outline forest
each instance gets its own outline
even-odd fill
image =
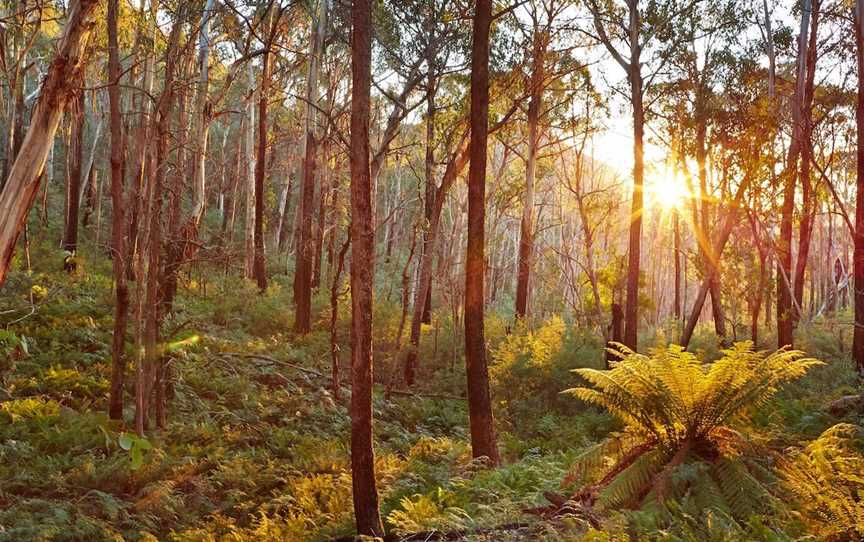
[[[864,542],[864,0],[0,0],[0,542],[199,541],[735,542]]]

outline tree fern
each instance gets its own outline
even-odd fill
[[[661,503],[671,496],[688,495],[702,487],[707,493],[706,498],[695,498],[741,518],[762,506],[769,495],[746,466],[744,458],[751,445],[733,428],[754,408],[763,405],[786,383],[804,375],[809,368],[822,362],[804,357],[801,352],[782,349],[772,353],[753,350],[751,342],[743,342],[722,351],[723,357],[712,364],[704,364],[693,354],[676,345],[653,350],[646,357],[618,344],[612,351],[618,359],[608,370],[580,369],[573,370],[590,385],[564,391],[585,401],[605,408],[624,422],[626,429],[583,455],[574,466],[571,479],[583,479],[592,469],[599,480],[580,492],[580,498],[608,507],[639,504],[649,495]],[[703,463],[707,479],[695,483],[692,479],[687,487],[668,487],[681,481],[674,471],[689,462]],[[586,491],[593,492],[594,497],[587,497]]]

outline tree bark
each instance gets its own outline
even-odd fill
[[[261,80],[258,97],[258,140],[255,176],[255,209],[253,274],[260,291],[265,291],[267,287],[267,279],[265,265],[263,224],[264,218],[264,185],[266,169],[267,129],[268,102],[271,73],[271,43],[268,43],[262,58],[262,67]],[[275,7],[270,7],[268,30],[270,34],[269,41],[271,41],[276,30],[273,17]]]
[[[317,114],[316,107],[319,101],[318,76],[324,42],[324,37],[327,21],[327,0],[318,0],[316,15],[312,19],[312,33],[310,39],[309,66],[307,78],[305,113],[304,155],[300,187],[300,195],[297,213],[298,221],[297,244],[295,258],[295,272],[293,286],[295,309],[294,332],[301,334],[308,333],[311,329],[311,305],[313,270],[313,261],[315,249],[312,233],[312,224],[314,205],[317,144],[315,129]]]
[[[121,75],[118,39],[118,22],[119,0],[109,0],[107,14],[109,64],[108,68],[109,78],[108,95],[109,93],[111,147],[110,153],[112,214],[112,264],[115,283],[115,314],[112,347],[112,368],[109,404],[109,418],[122,421],[123,415],[123,397],[126,366],[125,347],[125,339],[129,306],[128,291],[126,280],[126,228],[124,166],[125,142],[123,131],[119,81]]]
[[[517,283],[515,303],[515,315],[517,320],[525,318],[528,314],[528,303],[534,244],[534,231],[533,214],[536,167],[539,148],[540,132],[539,124],[541,113],[545,74],[544,68],[547,43],[545,33],[535,26],[532,59],[533,64],[529,87],[530,96],[527,114],[528,134],[526,165],[526,184],[521,221],[517,271]]]
[[[473,458],[487,457],[493,466],[499,463],[489,385],[484,327],[485,233],[485,178],[486,174],[489,100],[489,36],[492,19],[492,9],[491,0],[477,0],[473,19],[470,96],[470,159],[468,183],[468,209],[467,250],[465,264],[465,339],[469,417]]]
[[[204,214],[206,203],[206,158],[208,143],[210,122],[212,118],[212,106],[209,101],[209,65],[210,43],[210,19],[213,12],[214,0],[207,0],[203,11],[199,36],[198,57],[199,71],[193,132],[195,139],[193,150],[195,154],[193,189],[193,205],[187,228],[186,236],[191,240],[196,240],[199,226]]]
[[[854,283],[854,308],[855,322],[852,353],[859,373],[864,373],[864,0],[856,0],[855,19],[856,53],[858,76],[858,90],[856,108],[857,141],[856,158],[856,213],[854,239],[853,265]]]
[[[85,116],[83,110],[85,106],[84,94],[80,94],[73,103],[72,110],[70,142],[67,151],[67,176],[65,200],[64,230],[62,245],[64,250],[74,254],[77,250],[79,217],[83,164],[83,142],[85,127]]]
[[[246,108],[246,120],[244,136],[245,153],[246,195],[245,215],[246,219],[244,233],[244,276],[248,279],[254,279],[255,243],[255,224],[256,180],[255,173],[256,169],[254,136],[255,132],[255,87],[253,67],[250,61],[247,65],[247,76],[248,92]]]
[[[56,131],[67,104],[81,80],[83,69],[81,58],[93,26],[93,14],[99,0],[73,0],[69,7],[67,21],[55,56],[48,70],[26,134],[0,196],[0,287],[4,283],[12,258],[16,242],[24,227],[27,215],[33,204],[39,188],[39,181]]]
[[[352,85],[350,146],[351,194],[351,270],[350,274],[352,307],[351,338],[352,353],[351,448],[353,499],[357,531],[362,535],[383,536],[384,532],[380,516],[374,464],[372,393],[373,379],[372,326],[374,266],[375,252],[369,146],[372,29],[371,24],[372,0],[354,0],[352,7]]]
[[[792,248],[793,220],[797,163],[801,151],[802,139],[802,107],[805,82],[809,24],[811,11],[811,0],[803,0],[800,28],[796,86],[793,98],[793,120],[792,135],[787,162],[783,177],[785,182],[781,215],[780,238],[777,251],[778,259],[778,276],[782,279],[777,281],[777,328],[778,348],[793,345],[794,317],[792,285],[786,283],[783,277],[792,277]]]
[[[813,122],[812,115],[815,81],[815,71],[817,55],[818,31],[820,16],[820,0],[812,0],[812,9],[810,33],[806,59],[806,77],[801,118],[800,177],[802,189],[802,200],[803,206],[800,221],[798,247],[794,279],[793,294],[796,302],[793,306],[795,311],[794,322],[796,326],[802,315],[798,313],[798,308],[803,307],[803,298],[806,268],[809,256],[815,210],[810,171],[812,156],[812,142]]]

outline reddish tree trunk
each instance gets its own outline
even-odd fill
[[[492,19],[492,9],[491,0],[477,0],[473,19],[470,97],[470,159],[468,183],[468,209],[467,250],[465,268],[465,339],[469,417],[473,458],[487,457],[494,466],[499,463],[489,385],[484,327],[485,230],[485,183],[487,159],[488,118],[489,100],[489,36]]]
[[[515,303],[515,315],[517,320],[527,317],[534,244],[534,227],[533,214],[536,168],[539,148],[540,132],[539,120],[541,115],[546,45],[545,35],[535,25],[532,60],[533,65],[529,91],[530,96],[527,114],[528,134],[528,151],[526,159],[526,184],[521,221],[517,269],[517,283]]]
[[[83,110],[85,106],[83,94],[80,94],[73,106],[73,115],[71,121],[71,128],[70,143],[68,149],[67,163],[68,167],[65,200],[65,208],[64,229],[62,245],[64,250],[74,253],[77,249],[80,202],[80,191],[82,179],[83,140],[85,125],[85,116]]]
[[[112,368],[109,407],[109,417],[118,420],[123,419],[123,398],[126,363],[124,348],[129,305],[128,288],[126,281],[126,227],[124,173],[124,161],[125,141],[123,135],[119,80],[121,75],[118,46],[118,22],[119,0],[109,0],[107,17],[109,65],[109,82],[108,91],[109,97],[111,148],[110,152],[112,215],[112,262],[115,285],[115,315],[112,348]]]
[[[357,530],[362,535],[383,536],[383,527],[380,517],[374,463],[372,393],[373,382],[372,325],[374,266],[374,232],[369,147],[370,102],[371,82],[371,0],[354,0],[352,8],[352,87],[350,153],[351,187],[351,271],[350,275],[352,307],[351,340],[352,353],[351,444],[353,499]]]
[[[806,78],[801,122],[800,173],[803,207],[800,221],[798,249],[795,271],[793,292],[795,301],[795,325],[802,316],[798,312],[798,308],[803,307],[803,297],[806,267],[809,255],[814,217],[814,197],[810,175],[810,170],[812,155],[812,134],[813,128],[812,111],[814,96],[815,76],[820,8],[820,0],[813,0],[811,25],[806,64],[807,74]]]
[[[854,283],[854,305],[855,321],[852,353],[859,373],[864,373],[864,0],[856,0],[855,34],[857,43],[856,52],[858,75],[858,91],[856,109],[857,140],[856,161],[857,174],[856,185],[857,190],[856,199],[856,213],[854,239],[853,265]]]
[[[792,253],[793,219],[797,161],[801,153],[803,131],[802,126],[802,107],[806,73],[809,21],[811,10],[810,0],[804,0],[800,27],[796,85],[793,100],[792,136],[784,177],[785,182],[781,215],[780,238],[778,246],[777,315],[777,327],[778,347],[793,346],[794,316],[792,284]]]

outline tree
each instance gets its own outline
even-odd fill
[[[492,9],[491,0],[477,0],[473,20],[470,97],[470,158],[468,182],[468,205],[467,250],[465,264],[465,343],[467,374],[467,383],[472,453],[475,458],[485,457],[495,466],[499,462],[489,386],[484,325],[485,239],[485,194],[489,105],[489,38],[492,19]]]
[[[67,159],[67,172],[65,202],[64,229],[62,245],[64,250],[74,254],[77,250],[80,200],[82,184],[83,160],[83,148],[86,116],[83,111],[85,104],[83,94],[79,94],[71,104],[72,113],[70,141]]]
[[[854,245],[853,258],[854,293],[854,313],[855,323],[853,339],[852,354],[859,373],[864,373],[864,0],[856,0],[855,15],[856,60],[857,64],[858,81],[856,111],[857,142],[856,155],[856,203],[855,226],[853,234]]]
[[[777,317],[777,335],[778,347],[794,344],[794,326],[792,258],[793,217],[797,166],[801,151],[803,132],[802,118],[807,67],[808,32],[810,24],[811,0],[803,0],[798,46],[796,83],[792,104],[792,134],[785,169],[782,177],[784,181],[783,201],[781,211],[780,237],[778,246]]]
[[[113,419],[123,419],[123,397],[126,363],[124,348],[129,306],[129,295],[126,280],[126,228],[124,168],[125,140],[123,131],[120,98],[120,69],[118,33],[119,0],[109,0],[107,13],[109,65],[108,72],[109,82],[108,91],[109,95],[111,144],[110,155],[112,215],[112,262],[115,285],[115,314],[112,345],[112,363],[111,390],[109,402],[109,416]]]
[[[373,380],[372,335],[373,286],[375,253],[369,140],[372,40],[371,15],[371,0],[354,0],[352,7],[352,36],[351,47],[352,69],[351,131],[350,142],[351,200],[351,268],[350,275],[352,304],[351,343],[352,352],[351,447],[352,480],[355,517],[358,532],[362,535],[383,536],[383,527],[380,517],[374,465],[372,393]]]
[[[98,0],[73,0],[69,7],[67,21],[55,55],[48,70],[25,137],[13,164],[0,197],[0,287],[4,283],[12,258],[16,242],[24,227],[27,215],[33,204],[38,191],[42,172],[58,126],[67,105],[74,96],[83,72],[82,56],[94,24],[93,17]]]
[[[312,237],[312,220],[314,203],[317,143],[315,129],[315,123],[318,116],[317,108],[319,98],[318,75],[324,48],[324,42],[327,25],[327,0],[318,0],[315,12],[311,18],[311,33],[309,43],[309,52],[305,104],[305,132],[303,142],[303,161],[300,188],[300,199],[297,212],[298,222],[297,248],[295,258],[295,270],[293,286],[295,313],[294,331],[298,333],[308,333],[311,328],[311,298],[313,275],[313,262],[315,248]]]
[[[629,44],[629,59],[620,53],[607,29],[610,23],[606,22],[610,16],[597,0],[587,0],[587,5],[593,18],[593,23],[599,39],[627,75],[629,84],[629,98],[632,108],[634,165],[633,166],[633,188],[630,219],[627,282],[626,290],[624,344],[636,350],[638,337],[638,300],[643,203],[645,110],[643,101],[644,83],[642,68],[642,52],[644,45],[641,33],[641,13],[639,7],[639,0],[625,0],[628,13],[626,20],[622,18],[613,24],[625,30],[626,37],[622,36]]]

